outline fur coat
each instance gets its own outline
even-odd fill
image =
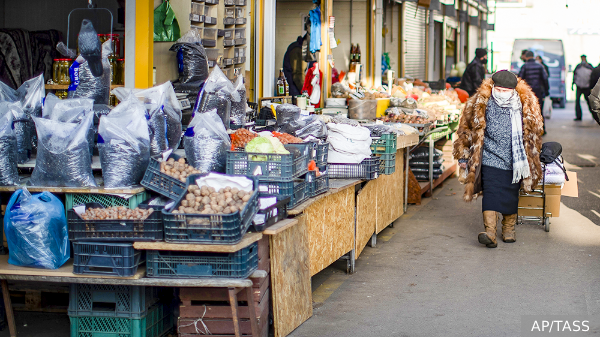
[[[453,155],[456,160],[464,159],[468,160],[467,169],[459,169],[459,181],[465,185],[464,200],[469,202],[478,197],[479,193],[475,193],[475,186],[477,170],[482,160],[482,153],[486,123],[486,111],[488,101],[491,97],[492,88],[494,83],[492,79],[485,79],[475,95],[467,101],[461,116],[457,133],[457,139],[454,143]],[[521,181],[521,188],[528,192],[538,184],[542,176],[542,169],[539,157],[542,143],[543,121],[538,100],[526,82],[519,78],[516,90],[521,99],[523,111],[523,141],[531,173],[530,177]]]

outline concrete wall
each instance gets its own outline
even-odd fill
[[[359,44],[362,52],[361,63],[366,66],[367,40],[367,24],[368,2],[365,0],[354,0],[352,6],[352,22],[350,13],[351,3],[349,0],[333,0],[333,15],[335,18],[335,37],[339,42],[338,47],[332,50],[336,69],[348,73],[350,53],[350,43]],[[352,40],[349,38],[352,34]]]
[[[386,4],[385,20],[384,27],[384,42],[383,53],[389,53],[391,69],[395,71],[396,76],[400,73],[398,52],[400,37],[400,30],[399,26],[400,22],[399,12],[401,7],[398,3],[393,2]]]
[[[493,41],[494,49],[494,68],[499,69],[510,69],[510,62],[514,40],[518,38],[537,38],[562,39],[564,45],[567,68],[571,65],[573,69],[580,61],[580,54],[586,54],[590,63],[595,66],[600,62],[600,38],[597,20],[597,16],[600,11],[600,1],[594,0],[587,0],[569,1],[567,9],[564,0],[528,0],[526,7],[497,7],[495,30],[488,33],[488,49]],[[574,28],[589,29],[596,35],[574,35],[569,31]],[[569,72],[566,78],[568,99],[573,99],[574,93],[570,90],[572,81],[572,72]]]
[[[176,80],[178,76],[176,53],[169,50],[173,43],[174,42],[154,42],[154,57],[153,61],[156,68],[156,83],[159,84],[172,80]],[[189,16],[191,11],[191,0],[177,0],[171,1],[171,5],[174,11],[180,27],[181,36],[182,35],[188,32],[190,28]],[[162,0],[154,0],[154,8],[158,7],[162,2]]]

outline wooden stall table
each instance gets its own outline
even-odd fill
[[[145,268],[139,268],[137,273],[133,277],[125,278],[119,278],[107,276],[77,275],[72,273],[72,259],[60,268],[55,270],[40,269],[15,266],[8,264],[8,255],[0,255],[0,277],[10,334],[11,337],[17,337],[16,328],[8,286],[8,281],[48,282],[55,283],[95,284],[137,286],[182,287],[197,287],[228,288],[230,303],[232,311],[236,336],[240,336],[239,327],[237,300],[237,294],[245,289],[247,298],[253,298],[252,291],[253,282],[249,279],[219,278],[174,279],[162,278],[149,278],[145,277],[146,272]],[[135,249],[165,249],[176,250],[169,246],[179,246],[186,251],[219,252],[226,252],[234,247],[241,249],[261,239],[263,234],[258,233],[246,234],[241,243],[234,245],[174,245],[161,242],[153,243],[157,246],[150,246],[148,242],[144,242],[143,248],[139,248],[139,243],[134,243]],[[253,336],[259,336],[259,328],[257,320],[250,315]],[[268,274],[264,271],[258,269],[249,278],[264,278]],[[255,301],[247,301],[251,313],[255,311]],[[192,246],[196,246],[195,250]]]

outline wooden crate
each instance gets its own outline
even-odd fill
[[[208,334],[218,336],[233,336],[235,332],[234,330],[231,307],[228,303],[215,302],[211,303],[209,302],[202,305],[186,306],[184,305],[180,306],[180,316],[178,320],[178,333],[180,337],[185,337],[202,336]],[[269,311],[270,305],[268,290],[257,304],[255,313],[258,321],[260,332],[260,337],[267,337],[269,330]],[[238,304],[239,323],[242,336],[252,336],[249,318],[250,313],[247,305]]]
[[[41,284],[35,284],[18,282],[14,284],[9,283],[9,287],[13,310],[18,311],[50,312],[57,313],[67,313],[69,302],[69,284],[51,284],[47,283]]]

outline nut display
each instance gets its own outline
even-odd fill
[[[278,139],[279,139],[282,144],[294,144],[303,143],[303,140],[286,133],[273,132],[273,135]]]
[[[226,187],[217,191],[215,188],[206,186],[200,187],[196,185],[189,185],[187,194],[181,201],[179,207],[172,213],[197,214],[232,214],[243,209],[251,198],[253,191],[248,192],[240,190],[236,188]]]
[[[181,158],[175,161],[172,157],[165,162],[164,161],[160,163],[160,172],[166,174],[183,182],[186,182],[187,176],[193,174],[197,174],[202,172],[196,170],[193,166],[186,164],[185,159]]]
[[[258,136],[257,134],[250,131],[242,128],[237,130],[232,134],[231,133],[230,137],[232,141],[232,149],[244,149],[245,147],[250,141]]]
[[[132,209],[122,206],[117,207],[101,208],[90,208],[86,209],[85,213],[79,216],[85,220],[143,220],[149,217],[154,211],[152,208],[146,209],[139,209],[141,208]]]

